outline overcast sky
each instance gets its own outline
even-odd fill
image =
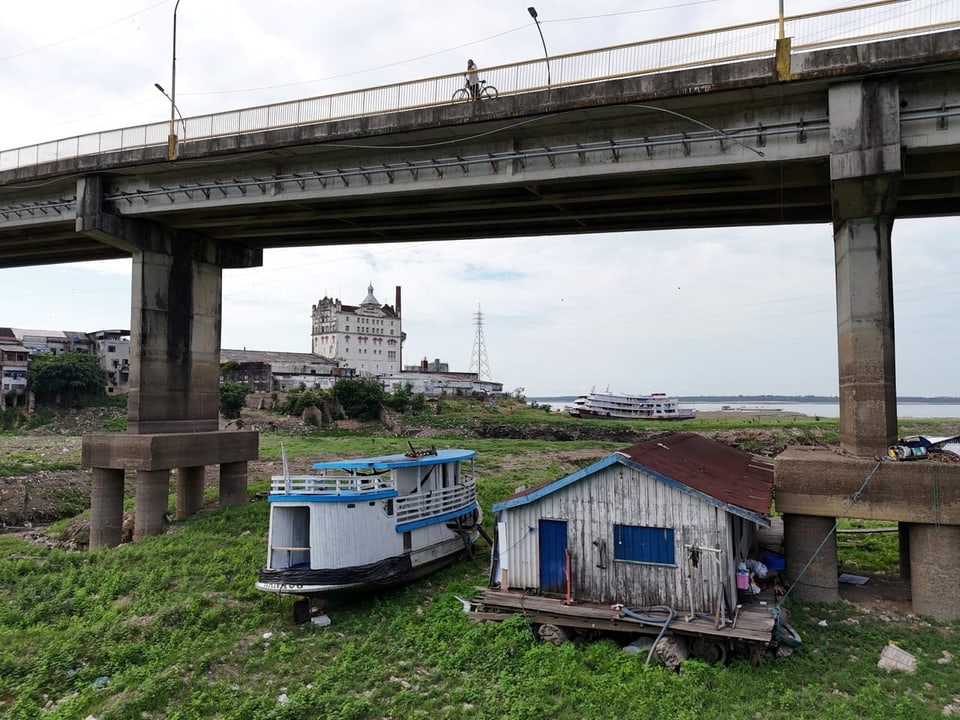
[[[262,269],[225,271],[222,347],[310,352],[310,307],[326,294],[357,305],[372,282],[378,301],[393,304],[397,285],[403,289],[404,364],[438,358],[455,370],[470,370],[477,308],[482,311],[486,352],[493,379],[534,396],[577,394],[594,386],[622,392],[681,394],[838,394],[832,231],[829,224],[390,245],[374,245],[266,251]],[[177,107],[189,116],[459,71],[470,56],[481,66],[542,57],[541,39],[523,1],[355,0],[181,0],[177,12]],[[94,131],[166,120],[171,105],[153,84],[170,89],[174,1],[125,0],[5,2],[0,20],[0,148],[6,149]],[[958,219],[897,221],[893,241],[898,394],[959,396],[960,254],[954,250]],[[535,0],[543,36],[551,55],[771,18],[778,14],[778,0],[622,1]],[[0,270],[1,326],[93,331],[130,326],[130,261]],[[784,0],[788,16],[855,3]]]

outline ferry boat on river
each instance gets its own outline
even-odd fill
[[[463,449],[415,450],[410,453],[315,463],[316,474],[290,476],[284,456],[284,474],[272,477],[269,497],[270,515],[266,565],[259,572],[256,588],[262,591],[307,596],[376,589],[407,583],[453,562],[461,553],[470,552],[481,531],[482,514],[477,500],[474,467],[475,451]]]
[[[637,420],[684,420],[696,418],[695,409],[681,407],[677,397],[669,397],[663,393],[654,393],[647,395],[617,394],[608,391],[602,392],[592,391],[575,399],[566,409],[569,415],[582,418]]]

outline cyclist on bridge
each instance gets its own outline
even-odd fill
[[[471,95],[475,100],[478,96],[479,86],[479,81],[477,69],[477,66],[472,59],[468,59],[467,64],[467,82]]]

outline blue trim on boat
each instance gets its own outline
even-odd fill
[[[460,509],[443,514],[415,521],[396,525],[395,531],[398,533],[410,531],[431,525],[445,522],[470,513],[478,508],[477,502],[472,502],[471,504]]]
[[[359,502],[399,497],[399,493],[394,489],[360,492],[347,492],[336,494],[312,494],[308,493],[298,494],[268,494],[268,502],[324,503],[338,503]]]
[[[462,449],[441,449],[435,454],[410,458],[406,454],[401,454],[314,463],[312,468],[316,470],[325,469],[377,469],[388,470],[392,468],[422,466],[469,460],[475,457],[477,451]]]

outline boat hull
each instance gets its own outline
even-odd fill
[[[475,528],[467,532],[466,538],[450,539],[421,549],[417,551],[383,559],[365,565],[339,568],[313,569],[306,567],[294,567],[277,570],[261,568],[255,585],[258,590],[275,593],[308,596],[334,595],[347,592],[376,591],[404,585],[451,565],[464,554],[471,552],[480,532]]]
[[[697,418],[695,411],[677,411],[676,413],[660,415],[626,415],[613,412],[590,411],[582,409],[578,411],[570,412],[570,416],[586,419],[621,420],[648,420],[667,421],[688,420]]]

